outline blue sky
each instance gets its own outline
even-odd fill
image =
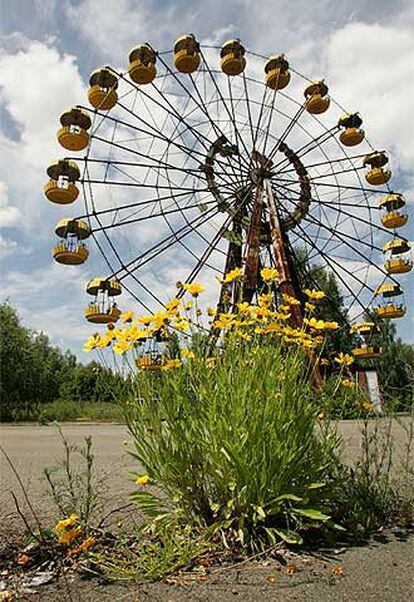
[[[88,301],[84,292],[84,283],[104,266],[96,256],[84,269],[65,269],[51,261],[50,249],[56,240],[52,228],[63,215],[60,208],[47,203],[42,193],[46,165],[62,153],[54,137],[62,109],[83,101],[89,73],[104,64],[125,65],[130,47],[149,40],[156,49],[169,49],[178,35],[192,31],[202,43],[218,44],[231,37],[241,37],[247,48],[266,55],[284,51],[296,68],[311,78],[323,76],[335,86],[334,96],[345,106],[358,107],[374,146],[389,150],[394,176],[393,189],[404,192],[412,218],[414,180],[412,170],[414,156],[412,108],[414,104],[414,87],[412,70],[413,44],[413,4],[409,1],[290,1],[267,0],[222,2],[215,0],[204,2],[181,1],[171,2],[127,0],[0,0],[0,154],[0,249],[2,284],[1,296],[16,305],[25,322],[32,327],[47,332],[54,343],[70,348],[83,359],[81,346],[92,330],[82,318],[82,308]],[[405,340],[414,342],[414,311],[411,307],[406,317],[398,323],[398,334]],[[407,301],[413,298],[412,274],[402,279]],[[404,231],[404,237],[414,240],[412,219]]]

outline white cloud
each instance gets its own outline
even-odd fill
[[[85,95],[84,87],[76,63],[75,57],[68,55],[61,55],[55,47],[35,41],[29,43],[26,39],[21,49],[10,54],[0,51],[0,98],[18,134],[17,138],[7,131],[5,121],[0,136],[3,159],[0,171],[0,178],[6,181],[9,193],[6,206],[4,202],[5,188],[0,189],[3,197],[2,207],[0,211],[0,222],[6,226],[18,226],[29,231],[37,231],[37,238],[50,237],[50,230],[56,210],[44,197],[42,188],[47,179],[45,168],[53,160],[68,153],[57,144],[56,133],[59,126],[59,116],[65,108],[81,102]]]
[[[19,209],[8,204],[7,189],[6,183],[0,180],[0,227],[14,227],[18,225],[20,221],[21,217],[21,213]]]
[[[343,105],[353,111],[359,111],[363,118],[367,136],[378,148],[390,150],[394,159],[394,165],[407,169],[414,160],[414,121],[412,117],[412,109],[414,105],[414,74],[413,69],[414,39],[413,32],[407,27],[397,27],[375,24],[353,23],[332,33],[325,50],[325,58],[327,66],[327,76],[333,96]]]

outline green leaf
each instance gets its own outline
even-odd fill
[[[306,487],[310,490],[319,489],[326,486],[326,483],[322,482],[312,483]]]
[[[286,530],[278,529],[274,528],[273,530],[278,534],[280,538],[281,538],[288,543],[292,544],[299,545],[303,543],[303,538],[297,532],[290,530]]]
[[[287,500],[302,502],[303,500],[304,499],[300,497],[293,494],[284,494],[279,496],[272,501],[272,503],[274,502],[276,503],[280,501]]]
[[[299,514],[308,518],[313,519],[311,520],[324,521],[328,520],[332,517],[323,513],[316,509],[312,508],[295,508],[295,509],[291,511],[296,514]]]

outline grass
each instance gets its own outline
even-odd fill
[[[15,414],[13,422],[36,422],[40,424],[47,424],[54,421],[59,422],[77,421],[82,422],[123,422],[123,411],[120,404],[105,402],[78,402],[67,400],[59,400],[45,404],[33,404],[30,410],[20,412]]]

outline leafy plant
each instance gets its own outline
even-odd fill
[[[94,457],[92,453],[92,437],[85,437],[83,445],[78,446],[69,442],[59,425],[56,425],[61,438],[64,454],[62,461],[57,465],[51,468],[45,468],[43,472],[49,488],[49,494],[59,512],[59,517],[67,517],[76,513],[83,528],[87,528],[98,511],[100,504],[94,472]],[[76,461],[78,456],[81,461],[80,465]],[[74,467],[75,461],[78,466]]]
[[[253,347],[234,342],[206,362],[201,353],[178,370],[163,371],[156,375],[141,374],[138,382],[139,398],[136,403],[127,405],[127,425],[134,438],[134,457],[147,473],[151,482],[161,489],[163,497],[140,488],[134,496],[135,501],[152,518],[163,511],[161,505],[168,504],[165,520],[175,520],[179,517],[186,522],[211,527],[227,546],[238,545],[254,547],[281,539],[294,543],[302,542],[301,532],[308,526],[331,524],[329,510],[338,441],[333,432],[322,438],[318,436],[315,406],[311,403],[311,382],[308,357],[301,350],[284,349],[281,343]]]

